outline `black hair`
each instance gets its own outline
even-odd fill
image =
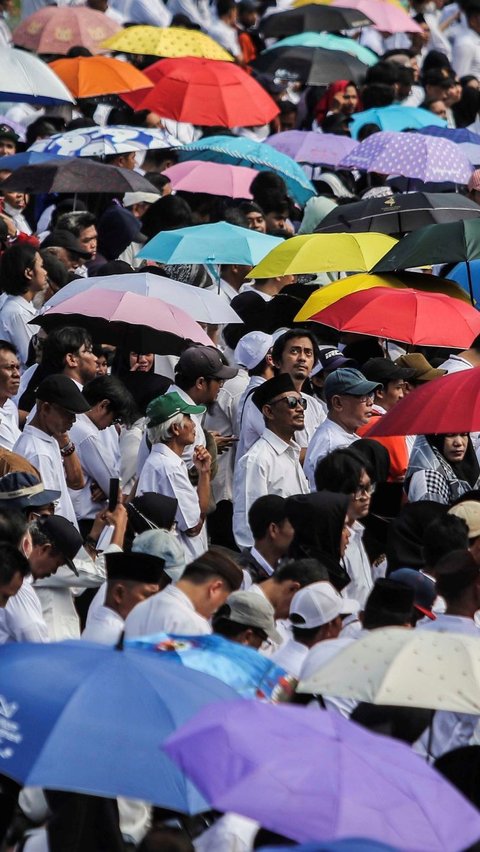
[[[285,521],[287,517],[286,506],[286,499],[280,496],[271,494],[258,497],[252,504],[248,513],[248,521],[254,540],[259,540],[265,536],[271,523],[279,524]]]
[[[266,190],[255,196],[256,199],[261,206],[265,214],[273,212],[284,213],[288,216],[290,213],[290,203],[286,195],[282,191],[274,189]]]
[[[235,591],[239,590],[243,579],[243,575],[241,570],[233,560],[225,552],[220,549],[210,548],[207,552],[186,566],[181,578],[184,579],[195,585],[201,585],[212,580],[214,578],[221,578],[230,587],[231,591]]]
[[[294,640],[301,643],[313,641],[323,625],[319,625],[312,628],[305,628],[300,625],[296,625],[294,622],[295,614],[289,617],[292,624],[292,631]]]
[[[400,67],[398,63],[385,61],[381,60],[374,65],[368,68],[366,75],[365,82],[366,86],[369,86],[373,84],[381,84],[392,85],[398,82],[399,78],[399,69]]]
[[[56,134],[56,133],[61,131],[46,119],[40,118],[33,122],[26,128],[25,144],[28,149],[37,139],[49,137]]]
[[[239,206],[229,206],[224,209],[223,216],[223,221],[238,227],[249,228],[248,221],[245,213],[241,210]]]
[[[32,540],[33,546],[43,546],[47,544],[52,545],[52,549],[55,554],[59,552],[53,541],[52,535],[45,531],[44,526],[47,519],[43,517],[37,519],[32,523],[28,527]],[[31,512],[31,507],[27,510]]]
[[[110,367],[112,363],[114,355],[115,354],[113,350],[107,347],[100,344],[93,344],[92,349],[94,355],[98,358],[104,357],[107,361],[107,365]]]
[[[285,115],[293,113],[297,115],[298,109],[297,105],[288,100],[280,101],[280,115]]]
[[[40,250],[45,270],[46,270],[48,278],[53,282],[58,289],[62,289],[69,281],[69,273],[62,262],[58,257],[51,253],[48,248]]]
[[[468,549],[468,528],[464,520],[454,515],[448,514],[432,521],[425,529],[423,540],[423,548],[425,565],[432,570],[443,557],[453,551]]]
[[[8,585],[18,572],[24,579],[30,572],[30,567],[27,559],[13,544],[6,541],[0,541],[0,587]]]
[[[0,351],[5,350],[9,351],[10,352],[16,356],[18,355],[18,350],[16,346],[12,343],[8,341],[1,339],[0,340]]]
[[[347,494],[351,494],[355,492],[359,485],[362,473],[366,468],[366,463],[355,457],[345,448],[339,448],[334,450],[318,462],[314,474],[316,490],[320,491],[325,490]]]
[[[61,214],[57,219],[56,228],[61,230],[65,230],[71,233],[78,238],[82,230],[96,225],[96,217],[91,213],[87,211],[74,211]]]
[[[28,292],[30,284],[28,280],[25,276],[25,271],[33,269],[35,262],[36,256],[39,252],[37,247],[27,242],[20,242],[10,247],[5,250],[2,256],[0,268],[0,289],[2,292],[12,296],[22,296]]]
[[[88,382],[83,389],[83,394],[92,407],[99,403],[105,399],[109,399],[109,409],[114,412],[116,416],[126,423],[133,423],[136,418],[136,408],[134,399],[121,380],[114,376],[104,375],[100,375]]]
[[[325,574],[325,568],[317,559],[305,558],[306,559],[290,560],[276,570],[271,578],[277,585],[285,581],[298,582],[301,588],[326,579]]]
[[[264,212],[260,205],[255,202],[251,201],[242,201],[239,206],[239,209],[247,215],[250,213],[257,213],[263,216]]]
[[[157,189],[160,191],[164,190],[165,186],[171,182],[170,178],[166,175],[162,173],[156,172],[149,172],[146,176],[147,180]]]
[[[440,559],[435,566],[435,578],[437,591],[448,603],[457,600],[462,597],[466,590],[479,581],[480,575],[479,567],[470,552],[466,549],[452,551]]]
[[[292,339],[304,337],[308,338],[312,344],[314,359],[314,364],[316,364],[319,358],[317,342],[312,331],[300,328],[293,328],[278,337],[273,346],[272,351],[272,360],[275,362],[281,360],[284,352],[287,345]]]
[[[265,191],[276,190],[283,193],[285,196],[287,193],[287,186],[284,179],[278,174],[272,171],[266,170],[262,170],[257,173],[250,186],[251,193],[255,200],[257,195],[264,193]]]
[[[67,326],[62,328],[52,330],[47,336],[44,343],[42,362],[42,374],[44,369],[48,370],[42,378],[48,375],[62,372],[65,367],[65,359],[67,354],[78,352],[84,344],[91,345],[92,341],[90,334],[85,328],[72,326]],[[37,375],[37,386],[39,382]]]
[[[173,230],[193,225],[192,212],[188,203],[182,198],[172,194],[161,197],[147,209],[142,218],[142,232],[150,240],[158,233],[165,230]]]
[[[20,510],[2,504],[0,506],[0,543],[8,543],[14,547],[18,548],[24,535],[26,534],[28,527],[26,518]]]
[[[173,17],[170,23],[170,28],[174,27],[178,27],[183,28],[194,30],[200,30],[201,28],[197,23],[192,22],[188,16],[181,13],[176,13]]]
[[[358,142],[364,141],[367,138],[375,133],[380,132],[381,129],[379,125],[374,123],[365,123],[359,130],[357,136]],[[352,199],[346,199],[349,203]]]
[[[442,98],[440,97],[427,97],[419,106],[423,109],[430,111],[430,107],[435,103],[439,102],[443,102]]]
[[[151,827],[146,834],[138,847],[137,852],[195,852],[195,848],[188,834],[181,828],[159,824]]]
[[[216,4],[217,14],[219,19],[226,15],[236,7],[236,0],[217,0]]]
[[[363,102],[363,106],[365,110],[377,107],[389,106],[395,101],[395,89],[393,84],[381,83],[370,84],[364,88],[362,96]]]

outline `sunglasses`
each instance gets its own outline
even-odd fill
[[[270,406],[280,403],[286,403],[289,408],[293,410],[300,406],[304,410],[307,408],[308,400],[302,397],[286,396],[274,401],[269,403]]]

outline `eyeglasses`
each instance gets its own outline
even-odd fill
[[[359,501],[362,497],[367,496],[371,496],[375,492],[376,486],[375,484],[371,484],[367,486],[359,486],[353,494],[354,499]]]
[[[278,403],[286,403],[288,407],[293,410],[300,406],[304,410],[306,409],[308,404],[308,400],[302,397],[287,396],[273,401],[268,404],[272,406]]]
[[[357,400],[357,402],[365,404],[366,403],[370,401],[373,401],[374,397],[373,393],[369,394],[367,394],[359,396],[355,395],[351,395]]]

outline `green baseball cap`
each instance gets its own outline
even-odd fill
[[[206,411],[206,407],[202,405],[195,405],[189,404],[183,400],[177,392],[167,393],[153,400],[149,405],[146,412],[148,418],[147,427],[150,428],[165,422],[178,413],[191,414],[202,414]]]

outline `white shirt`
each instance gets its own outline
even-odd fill
[[[259,822],[231,813],[226,813],[193,841],[195,852],[251,852],[256,835],[260,826]]]
[[[271,656],[271,660],[297,679],[299,678],[301,669],[310,650],[304,645],[292,638],[282,644],[278,650]]]
[[[344,558],[346,570],[350,578],[350,582],[342,591],[342,596],[356,600],[362,609],[363,608],[373,586],[373,581],[370,563],[362,541],[363,535],[365,531],[364,527],[356,520],[350,528],[350,538],[348,542]]]
[[[451,354],[447,360],[440,365],[438,369],[445,370],[449,374],[461,371],[468,369],[473,369],[473,364],[463,358],[459,355]]]
[[[235,427],[235,435],[240,438],[236,448],[235,464],[261,435],[265,426],[264,420],[262,414],[252,400],[254,390],[267,380],[261,376],[252,376],[240,399],[237,412],[237,419]]]
[[[109,645],[116,645],[120,638],[124,628],[124,619],[117,613],[109,607],[101,605],[89,619],[81,636],[82,640]]]
[[[46,490],[53,490],[60,491],[61,495],[55,507],[55,513],[68,519],[78,528],[76,517],[66,481],[63,463],[58,443],[56,439],[35,427],[28,424],[14,446],[13,451],[27,459],[39,472],[43,483]]]
[[[309,487],[299,460],[300,448],[296,442],[287,443],[271,431],[265,427],[263,434],[240,460],[235,469],[233,488],[233,531],[238,548],[253,546],[253,539],[248,522],[248,512],[253,502],[260,496],[271,494],[287,497],[292,495],[309,493]]]
[[[454,42],[452,54],[452,64],[459,78],[468,75],[473,75],[480,79],[480,36],[470,28],[468,30],[457,37]]]
[[[253,546],[250,552],[251,555],[266,573],[270,577],[274,572],[274,568],[269,564],[258,550]]]
[[[212,16],[210,4],[207,0],[169,0],[168,8],[172,16],[176,14],[184,14],[194,23],[198,24],[203,31],[207,31],[211,25],[212,21]]]
[[[49,637],[39,601],[32,587],[33,578],[30,576],[25,578],[17,594],[9,598],[5,608],[0,610],[0,644],[15,642],[32,642],[49,643]]]
[[[142,24],[160,27],[169,27],[172,17],[172,15],[161,0],[110,0],[110,6],[122,16],[125,21],[129,23]]]
[[[300,672],[300,680],[306,680],[359,637],[366,634],[366,631],[360,630],[355,637],[349,637],[332,639],[319,642],[310,649]],[[358,702],[352,699],[348,699],[322,696],[324,702],[327,709],[339,713],[346,718],[350,717]]]
[[[140,418],[128,428],[123,425],[119,439],[120,463],[120,474],[122,482],[122,489],[123,493],[128,495],[134,486],[136,478],[137,461],[140,447],[144,436],[146,424],[146,417]]]
[[[229,25],[220,19],[218,19],[209,27],[208,34],[212,38],[236,58],[242,57],[242,53],[238,38],[238,34],[235,28]]]
[[[196,427],[194,443],[185,447],[182,456],[183,459],[186,463],[188,469],[194,467],[193,462],[193,455],[195,446],[199,445],[205,447],[206,445],[206,440],[203,428],[203,422],[204,414],[191,414],[190,417],[194,422]],[[188,405],[196,405],[193,399],[184,391],[174,384],[172,384],[165,393],[168,393],[176,392]]]
[[[12,451],[15,444],[21,434],[19,427],[18,409],[11,399],[7,399],[4,405],[0,407],[0,446],[8,450]]]
[[[236,435],[236,427],[239,404],[248,382],[247,373],[242,367],[236,376],[226,381],[224,386],[220,389],[217,399],[208,410],[205,419],[205,429],[212,431],[216,431],[225,436]],[[218,455],[217,464],[217,473],[212,482],[212,493],[216,504],[222,500],[232,501],[233,476],[236,451],[236,443],[225,452]]]
[[[169,585],[166,589],[152,596],[147,600],[137,604],[128,616],[125,622],[125,637],[129,638],[154,634],[158,632],[165,632],[169,634],[195,636],[211,634],[212,630],[208,620],[196,612],[191,599],[175,585]]]
[[[93,501],[91,495],[91,485],[95,482],[107,496],[109,492],[110,478],[120,477],[120,456],[118,446],[118,436],[115,430],[116,447],[103,434],[109,430],[99,430],[89,417],[85,414],[79,414],[69,432],[71,441],[75,444],[77,455],[81,465],[85,480],[85,486],[79,490],[69,489],[77,519],[94,518],[102,507],[102,503]]]
[[[16,345],[21,368],[23,370],[27,361],[29,345],[31,337],[40,330],[38,325],[28,325],[29,321],[37,316],[39,312],[33,305],[33,303],[28,301],[21,296],[8,296],[3,305],[0,311],[0,339],[8,341]]]
[[[309,481],[312,490],[316,490],[315,486],[314,475],[317,463],[336,448],[342,448],[350,446],[353,442],[359,439],[359,436],[354,433],[349,433],[338,424],[334,422],[327,417],[315,432],[308,446],[304,464],[304,471]]]
[[[179,538],[184,548],[187,563],[201,556],[208,548],[206,527],[204,523],[199,534],[195,536],[186,536],[185,531],[196,526],[200,518],[200,506],[196,489],[190,482],[187,467],[184,461],[165,444],[154,445],[141,473],[137,490],[138,496],[146,492],[154,492],[175,498],[179,501],[176,516]]]

